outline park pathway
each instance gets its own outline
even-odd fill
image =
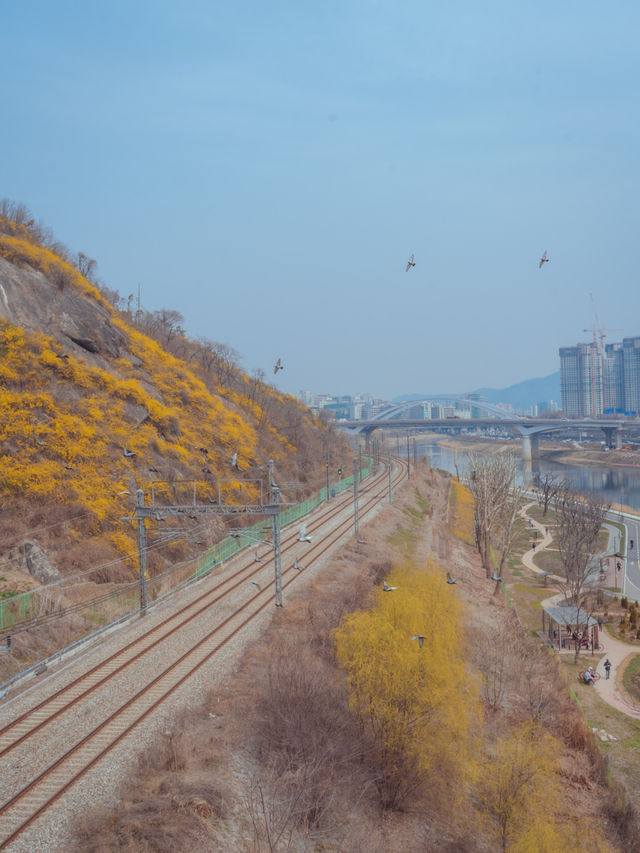
[[[601,676],[594,688],[601,699],[618,710],[636,719],[640,719],[640,706],[633,703],[622,694],[617,684],[617,675],[622,664],[629,655],[639,653],[638,648],[630,645],[603,632],[606,646],[605,652],[597,663],[596,671]],[[548,547],[552,540],[552,531],[545,532],[545,526],[529,516],[527,510],[534,502],[524,506],[520,512],[521,516],[526,519],[533,530],[537,530],[542,537],[537,540],[535,549],[531,548],[523,554],[521,560],[524,565],[536,574],[541,575],[546,573],[534,563],[535,553],[543,550]],[[554,605],[564,598],[563,593],[557,593],[540,602],[542,606]],[[603,664],[607,657],[612,664],[609,679],[607,679]],[[548,580],[562,580],[557,575],[551,575]]]

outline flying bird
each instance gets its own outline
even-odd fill
[[[255,585],[258,589],[260,591],[261,591],[261,587],[258,582],[254,581],[250,581],[251,584]]]
[[[200,447],[200,451],[203,455],[203,460],[205,465],[207,464],[208,460],[208,451],[207,449],[202,447],[201,449]]]
[[[135,451],[131,451],[126,448],[126,446],[123,447],[123,452],[124,456],[128,458],[136,456],[136,452]]]
[[[154,473],[159,473],[158,469],[156,467],[152,466],[148,468],[148,471]]]
[[[280,370],[281,370],[285,369],[281,362],[281,358],[278,358],[274,366],[274,376]]]
[[[426,638],[424,635],[416,634],[411,639],[412,641],[417,639],[418,640],[419,646],[421,649],[423,647],[423,643]]]
[[[73,470],[73,466],[69,465],[70,464],[65,464],[65,466],[64,466],[66,470]]]
[[[254,561],[258,563],[260,563],[264,562],[263,558],[262,558],[259,556],[257,551],[256,550]]]
[[[539,262],[539,269],[541,269],[542,268],[544,263],[549,262],[549,258],[547,256],[547,251],[545,250]]]
[[[408,262],[407,261],[406,272],[407,272],[413,267],[415,267],[414,254],[412,254]]]
[[[293,565],[293,568],[298,571],[301,571],[305,568],[298,564],[298,562],[297,558],[296,558]]]
[[[453,584],[457,583],[457,579],[452,577],[450,573],[448,571],[446,574],[446,578],[447,584]]]
[[[34,436],[35,443],[40,446],[48,446],[48,443],[42,441],[36,436]]]
[[[59,353],[56,352],[56,357],[62,360],[68,360],[69,358],[69,354]]]
[[[203,473],[207,474],[211,474],[213,472],[208,467],[204,467],[202,470]]]
[[[231,464],[231,466],[239,471],[242,470],[239,468],[237,456],[238,458],[238,456],[237,452],[235,452],[232,457]]]
[[[397,590],[398,587],[394,586],[388,586],[385,580],[383,583],[383,591],[386,592],[390,591]]]
[[[499,575],[497,570],[494,570],[494,572],[492,576],[492,580],[497,582],[501,582],[503,577],[499,576]]]
[[[305,542],[311,542],[312,537],[308,536],[306,532],[306,522],[301,527],[299,532],[298,541]]]
[[[129,490],[124,490],[119,492],[118,491],[118,496],[126,495],[130,495],[131,494]]]

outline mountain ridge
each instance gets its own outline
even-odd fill
[[[489,403],[507,403],[518,409],[525,409],[543,402],[554,401],[560,404],[560,372],[557,371],[544,377],[537,377],[514,384],[503,389],[498,389],[487,387],[479,388],[467,393],[481,394],[486,397]],[[457,398],[465,395],[458,393],[453,394],[449,393],[425,393],[421,394],[412,393],[396,396],[392,402],[402,402],[433,397],[446,397]]]

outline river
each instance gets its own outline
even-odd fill
[[[605,504],[621,504],[640,512],[640,468],[618,466],[610,468],[599,466],[583,466],[567,465],[545,459],[533,463],[531,472],[524,472],[528,483],[535,473],[555,472],[562,476],[578,491],[595,493]],[[464,470],[467,455],[464,450],[456,451],[435,441],[423,441],[416,436],[416,455],[428,457],[431,466],[456,474],[456,462],[461,474]],[[518,459],[522,476],[522,461]]]

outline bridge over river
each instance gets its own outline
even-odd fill
[[[400,416],[402,411],[433,399],[423,401],[413,400],[392,408],[369,420],[346,420],[339,423],[341,428],[355,434],[363,434],[367,437],[377,429],[398,430],[434,431],[455,433],[464,430],[494,431],[498,429],[522,435],[522,459],[529,460],[537,458],[539,451],[539,435],[575,429],[603,434],[607,447],[614,450],[622,446],[622,431],[631,428],[640,429],[640,418],[610,418],[606,419],[588,418],[536,418],[511,416],[502,409],[474,400],[463,400],[474,408],[489,410],[492,414],[486,417],[404,418]]]

